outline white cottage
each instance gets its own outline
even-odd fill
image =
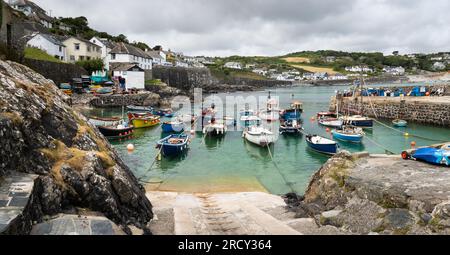
[[[47,34],[40,33],[32,35],[31,39],[28,40],[27,45],[30,47],[34,47],[42,50],[46,52],[50,55],[62,61],[66,61],[67,60],[66,53],[66,46],[59,40],[55,37],[51,35]]]
[[[125,78],[126,84],[126,88],[127,90],[132,89],[137,89],[141,90],[145,89],[145,74],[144,69],[142,69],[139,65],[135,64],[124,63],[122,64],[114,65],[112,66],[113,70],[113,75],[116,79],[120,77]]]
[[[145,70],[152,70],[152,58],[148,55],[141,49],[131,45],[122,42],[117,44],[109,53],[106,61],[111,65],[113,63],[121,63],[136,64],[141,68]]]
[[[103,61],[106,69],[109,69],[109,61],[108,56],[109,54],[116,45],[115,43],[103,38],[94,37],[90,39],[90,42],[100,47],[101,47],[101,58]]]

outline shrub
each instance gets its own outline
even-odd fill
[[[75,63],[85,69],[88,73],[90,73],[104,69],[104,64],[102,60],[100,59],[95,59],[91,60],[78,61]]]

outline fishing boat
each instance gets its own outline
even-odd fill
[[[396,127],[406,127],[408,124],[408,122],[404,120],[397,119],[393,121],[392,122],[395,128]]]
[[[328,118],[337,118],[337,113],[333,112],[318,112],[317,114],[317,118],[318,120]]]
[[[280,111],[280,118],[287,121],[290,120],[299,120],[301,117],[302,112],[303,114],[303,103],[302,103],[299,101],[294,101],[293,103],[292,101],[290,108],[285,110]]]
[[[133,126],[131,126],[120,124],[121,125],[113,126],[99,126],[97,127],[102,134],[107,138],[112,139],[120,139],[130,137],[133,133]]]
[[[373,128],[374,123],[373,119],[366,117],[364,117],[359,115],[356,115],[352,116],[347,116],[343,117],[344,125],[346,125],[364,128]]]
[[[181,121],[178,120],[174,121],[164,122],[162,125],[162,129],[164,133],[168,133],[175,132],[177,133],[182,132],[185,130],[185,123]]]
[[[276,99],[272,99],[271,96],[270,91],[267,103],[267,108],[259,113],[259,117],[264,120],[271,121],[275,121],[280,119],[280,112],[278,108],[278,103]]]
[[[441,165],[450,166],[450,143],[442,145],[423,147],[424,148],[419,148],[415,150],[406,151],[402,152],[402,158],[406,160],[411,159],[418,160],[432,164],[437,165]]]
[[[244,130],[243,134],[243,138],[248,141],[256,145],[264,147],[268,146],[276,142],[277,138],[274,133],[268,130],[261,126],[258,126],[254,125],[249,127],[248,127]]]
[[[130,115],[130,112],[129,115],[129,119],[133,126],[137,129],[142,128],[146,128],[155,126],[159,124],[160,124],[160,118],[159,116],[147,115],[143,116]]]
[[[151,113],[153,112],[153,108],[151,107],[139,106],[133,105],[131,105],[126,107],[129,112],[133,112],[144,113]]]
[[[172,118],[174,115],[173,111],[171,110],[173,109],[162,109],[158,110],[153,110],[153,114],[161,117],[165,117]]]
[[[189,146],[190,138],[188,135],[184,134],[174,134],[164,138],[157,143],[157,148],[161,150],[161,154],[166,157],[171,157],[180,155],[188,151]]]
[[[197,122],[198,118],[198,116],[196,115],[184,114],[186,115],[181,115],[177,116],[177,119],[180,121],[184,123],[189,123],[193,124]]]
[[[227,126],[222,122],[224,121],[216,121],[214,117],[213,117],[208,125],[204,126],[203,130],[203,134],[208,135],[221,136],[225,135],[227,131]]]
[[[122,120],[122,119],[118,117],[108,118],[104,118],[92,116],[90,117],[89,118],[89,122],[95,126],[110,126],[119,125]]]
[[[362,128],[358,128],[351,126],[343,126],[342,129],[338,130],[333,130],[332,132],[333,138],[339,140],[347,142],[360,143],[361,143],[363,138],[365,134]]]
[[[338,150],[338,146],[336,142],[326,138],[316,135],[307,135],[306,140],[309,147],[314,150],[321,153],[325,154],[332,155],[336,154]]]
[[[134,118],[141,118],[155,116],[151,113],[147,112],[128,112],[127,115],[129,119],[130,120]]]
[[[340,128],[344,125],[344,121],[342,119],[332,118],[322,118],[324,119],[319,119],[319,124],[323,126],[335,128]]]
[[[290,120],[286,121],[281,125],[279,130],[280,132],[280,134],[301,134],[303,129],[303,128],[300,122],[299,121],[294,119],[295,120]]]

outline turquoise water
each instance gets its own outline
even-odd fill
[[[281,136],[269,153],[268,148],[260,148],[245,142],[241,136],[241,132],[228,132],[223,139],[205,138],[198,131],[193,137],[189,152],[183,158],[155,160],[158,151],[155,147],[156,142],[163,137],[160,126],[146,130],[136,130],[133,139],[124,141],[113,141],[112,143],[122,158],[138,178],[148,184],[147,188],[155,190],[197,192],[232,191],[258,191],[265,190],[274,194],[283,194],[291,191],[291,186],[297,193],[303,193],[313,173],[318,170],[328,157],[309,150],[303,136]],[[330,97],[338,90],[342,90],[346,87],[322,87],[303,86],[273,90],[272,95],[279,97],[281,109],[287,107],[292,100],[292,95],[303,102],[305,111],[303,115],[305,132],[317,134],[327,137],[331,137],[324,127],[319,126],[316,121],[309,120],[318,112],[328,110]],[[429,145],[437,142],[415,137],[406,137],[401,134],[377,123],[372,131],[367,131],[367,137],[361,145],[340,143],[341,148],[352,152],[363,151],[368,151],[372,153],[386,153],[385,149],[397,153],[409,148],[412,141],[416,142],[418,146]],[[408,127],[399,130],[415,135],[437,140],[450,141],[450,130],[444,128],[415,124],[411,123]],[[228,96],[255,96],[267,97],[268,91],[239,93],[219,94],[215,98],[224,98]],[[121,114],[121,109],[103,110],[96,109],[88,113],[104,117]],[[135,145],[135,152],[129,153],[126,147],[131,143]],[[274,129],[278,129],[279,122],[275,124]],[[383,122],[390,126],[390,121]],[[377,144],[381,145],[385,148],[380,148]]]

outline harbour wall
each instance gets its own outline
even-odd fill
[[[90,105],[94,107],[104,108],[108,108],[125,106],[132,105],[149,106],[153,106],[159,104],[159,95],[149,92],[144,93],[125,95],[112,95],[96,96],[90,100]]]
[[[58,87],[60,85],[58,84],[71,82],[73,78],[81,77],[83,75],[88,75],[87,71],[81,67],[73,64],[61,63],[52,62],[48,61],[37,60],[25,58],[24,64],[45,77],[45,78],[53,80]]]
[[[450,97],[438,97],[414,98],[406,97],[402,99],[398,97],[396,98],[383,97],[373,98],[370,100],[365,96],[361,104],[361,98],[350,98],[338,97],[337,100],[334,96],[329,110],[336,111],[336,101],[340,102],[339,103],[340,112],[349,112],[352,114],[361,114],[366,116],[387,119],[398,119],[398,118],[413,122],[450,127]]]

